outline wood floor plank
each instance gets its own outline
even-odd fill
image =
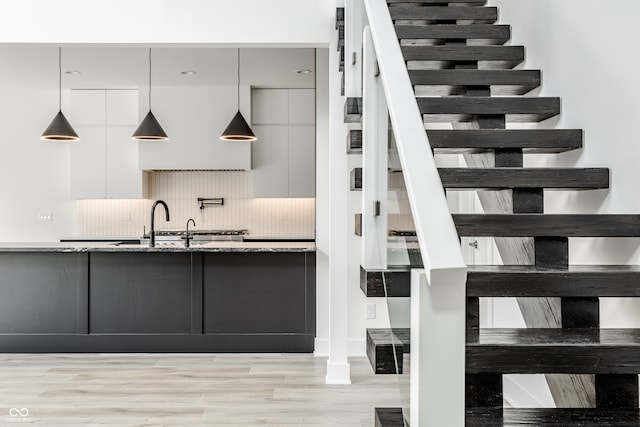
[[[8,416],[10,408],[28,408],[29,414],[23,421],[32,425],[97,426],[114,425],[123,426],[210,426],[214,425],[249,426],[323,426],[362,427],[374,424],[374,407],[401,406],[396,377],[375,377],[366,358],[350,359],[353,384],[348,386],[325,385],[326,359],[304,354],[17,354],[0,354],[0,377],[4,380],[0,392],[0,426]]]

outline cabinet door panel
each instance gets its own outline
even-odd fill
[[[254,125],[261,124],[288,124],[289,97],[287,89],[254,89],[252,95],[252,120]]]
[[[284,125],[256,125],[253,129],[259,141],[253,144],[253,171],[254,197],[258,198],[263,197],[288,197],[288,185],[289,181],[288,172],[288,126]]]
[[[138,122],[138,90],[106,90],[106,124],[109,126],[137,126]]]
[[[71,145],[70,153],[71,171],[70,169],[71,191],[71,197],[75,199],[92,198],[104,198],[106,193],[106,181],[105,174],[106,170],[105,159],[105,149],[106,129],[103,127],[76,127],[75,129],[81,140]]]
[[[72,126],[105,126],[106,106],[105,90],[71,90],[71,109],[69,118]]]
[[[315,93],[314,89],[289,89],[289,124],[309,124],[313,125],[315,122]]]
[[[89,303],[90,333],[191,333],[191,259],[189,253],[91,253]]]
[[[204,261],[204,333],[307,333],[306,308],[305,253],[219,253],[217,254],[205,254]]]
[[[288,164],[289,174],[289,197],[315,197],[315,126],[289,126],[289,160]]]
[[[143,186],[143,173],[138,167],[138,143],[130,138],[132,134],[135,130],[135,126],[127,127],[110,127],[106,129],[106,151],[107,155],[106,168],[106,198],[140,198],[144,197]]]

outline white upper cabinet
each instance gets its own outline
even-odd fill
[[[261,122],[253,127],[259,141],[253,143],[253,170],[254,198],[291,197],[315,197],[315,89],[254,89],[253,94],[253,112],[254,122]]]
[[[140,141],[140,149],[139,168],[145,170],[251,170],[251,146],[250,142],[220,140],[220,136],[237,111],[237,86],[161,86],[152,88],[152,111],[169,137],[169,141]],[[240,100],[240,109],[247,121],[251,123],[249,103],[249,88],[241,85]],[[145,107],[140,112],[140,119],[148,112],[146,99],[140,103]]]
[[[143,173],[138,167],[138,148],[137,142],[130,139],[137,126],[138,90],[71,90],[71,122],[81,139],[71,144],[71,196],[76,199],[131,198],[142,198],[146,196],[146,185]]]
[[[289,105],[288,114],[288,124],[315,125],[315,91],[312,89],[289,89],[288,92]]]

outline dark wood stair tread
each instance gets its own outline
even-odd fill
[[[514,130],[494,129],[490,130],[428,130],[427,133],[431,147],[439,153],[480,152],[497,149],[523,149],[523,153],[558,153],[581,148],[583,139],[583,131],[572,129],[552,129]]]
[[[349,97],[345,99],[344,113],[344,117],[345,123],[360,123],[362,118],[362,97]]]
[[[478,7],[474,6],[462,7],[430,6],[404,6],[394,6],[389,8],[390,13],[393,20],[416,20],[439,21],[453,21],[462,20],[468,23],[472,22],[493,24],[498,18],[498,11],[496,7]]]
[[[522,374],[545,373],[583,374],[635,374],[640,372],[640,329],[564,329],[560,328],[532,329],[491,329],[467,330],[466,362],[466,373],[515,373]]]
[[[387,4],[391,5],[399,3],[409,3],[432,4],[442,4],[446,3],[451,4],[464,4],[480,6],[486,4],[486,0],[387,0]]]
[[[640,237],[640,215],[634,214],[490,214],[483,215],[470,214],[454,214],[453,217],[459,236],[540,237]]]
[[[487,70],[465,69],[450,69],[445,70],[409,70],[409,75],[413,86],[420,86],[420,96],[429,96],[433,94],[438,94],[442,87],[448,88],[451,94],[470,86],[482,86],[491,87],[492,95],[522,95],[539,86],[541,81],[540,72],[536,70]],[[429,92],[430,86],[434,86],[433,90]]]
[[[460,46],[402,46],[401,48],[405,61],[434,61],[446,63],[460,61],[465,62],[474,61],[478,61],[483,64],[486,63],[488,68],[512,68],[524,61],[524,46],[504,46],[500,45],[478,46],[470,46],[462,45]]]
[[[405,427],[404,418],[402,408],[375,408],[375,427]]]
[[[383,270],[376,270],[360,268],[360,288],[367,297],[410,297],[410,267],[404,266],[402,267],[393,267]],[[416,266],[412,268],[423,268],[420,266]]]
[[[337,7],[336,10],[336,24],[335,28],[337,29],[341,26],[344,26],[345,8],[343,7]]]
[[[461,25],[453,24],[427,25],[417,25],[395,24],[396,32],[399,39],[433,39],[456,40],[479,40],[486,44],[503,44],[510,39],[511,35],[510,25],[476,24]]]
[[[573,265],[566,269],[559,269],[517,265],[510,266],[480,265],[470,265],[467,277],[467,297],[640,297],[640,265]],[[398,282],[402,277],[387,277],[387,281]],[[393,272],[386,275],[391,276]]]
[[[507,121],[516,122],[538,122],[560,114],[560,99],[556,97],[485,97],[465,96],[463,97],[418,97],[417,100],[419,108],[424,117],[425,122],[442,122],[473,121],[479,116],[495,116],[506,115]]]
[[[347,154],[362,154],[362,131],[358,129],[349,129],[347,136]]]
[[[489,190],[516,189],[534,189],[577,190],[602,189],[609,187],[609,170],[605,168],[514,168],[499,167],[495,168],[438,168],[440,176],[444,188],[460,190]],[[362,168],[358,167],[353,169],[350,174],[350,190],[355,191],[362,191]]]
[[[440,168],[439,173],[444,187],[448,189],[507,189],[511,188],[558,189],[562,190],[571,189],[600,189],[609,187],[609,170],[605,168],[511,168],[497,167],[495,168]]]
[[[368,328],[367,332],[366,349],[369,360],[376,374],[403,374],[403,354],[410,352],[410,328]]]
[[[499,427],[536,426],[587,427],[603,426],[614,427],[636,427],[640,425],[640,409],[613,409],[591,408],[505,408],[503,412],[498,414],[493,410],[489,410],[482,408],[467,408],[466,413],[466,427]]]

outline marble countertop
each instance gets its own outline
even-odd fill
[[[298,242],[294,241],[280,242],[245,242],[217,241],[204,244],[192,244],[191,248],[186,248],[181,244],[157,244],[154,248],[139,244],[119,244],[96,242],[7,242],[0,242],[0,252],[312,252],[316,250],[315,242]]]

